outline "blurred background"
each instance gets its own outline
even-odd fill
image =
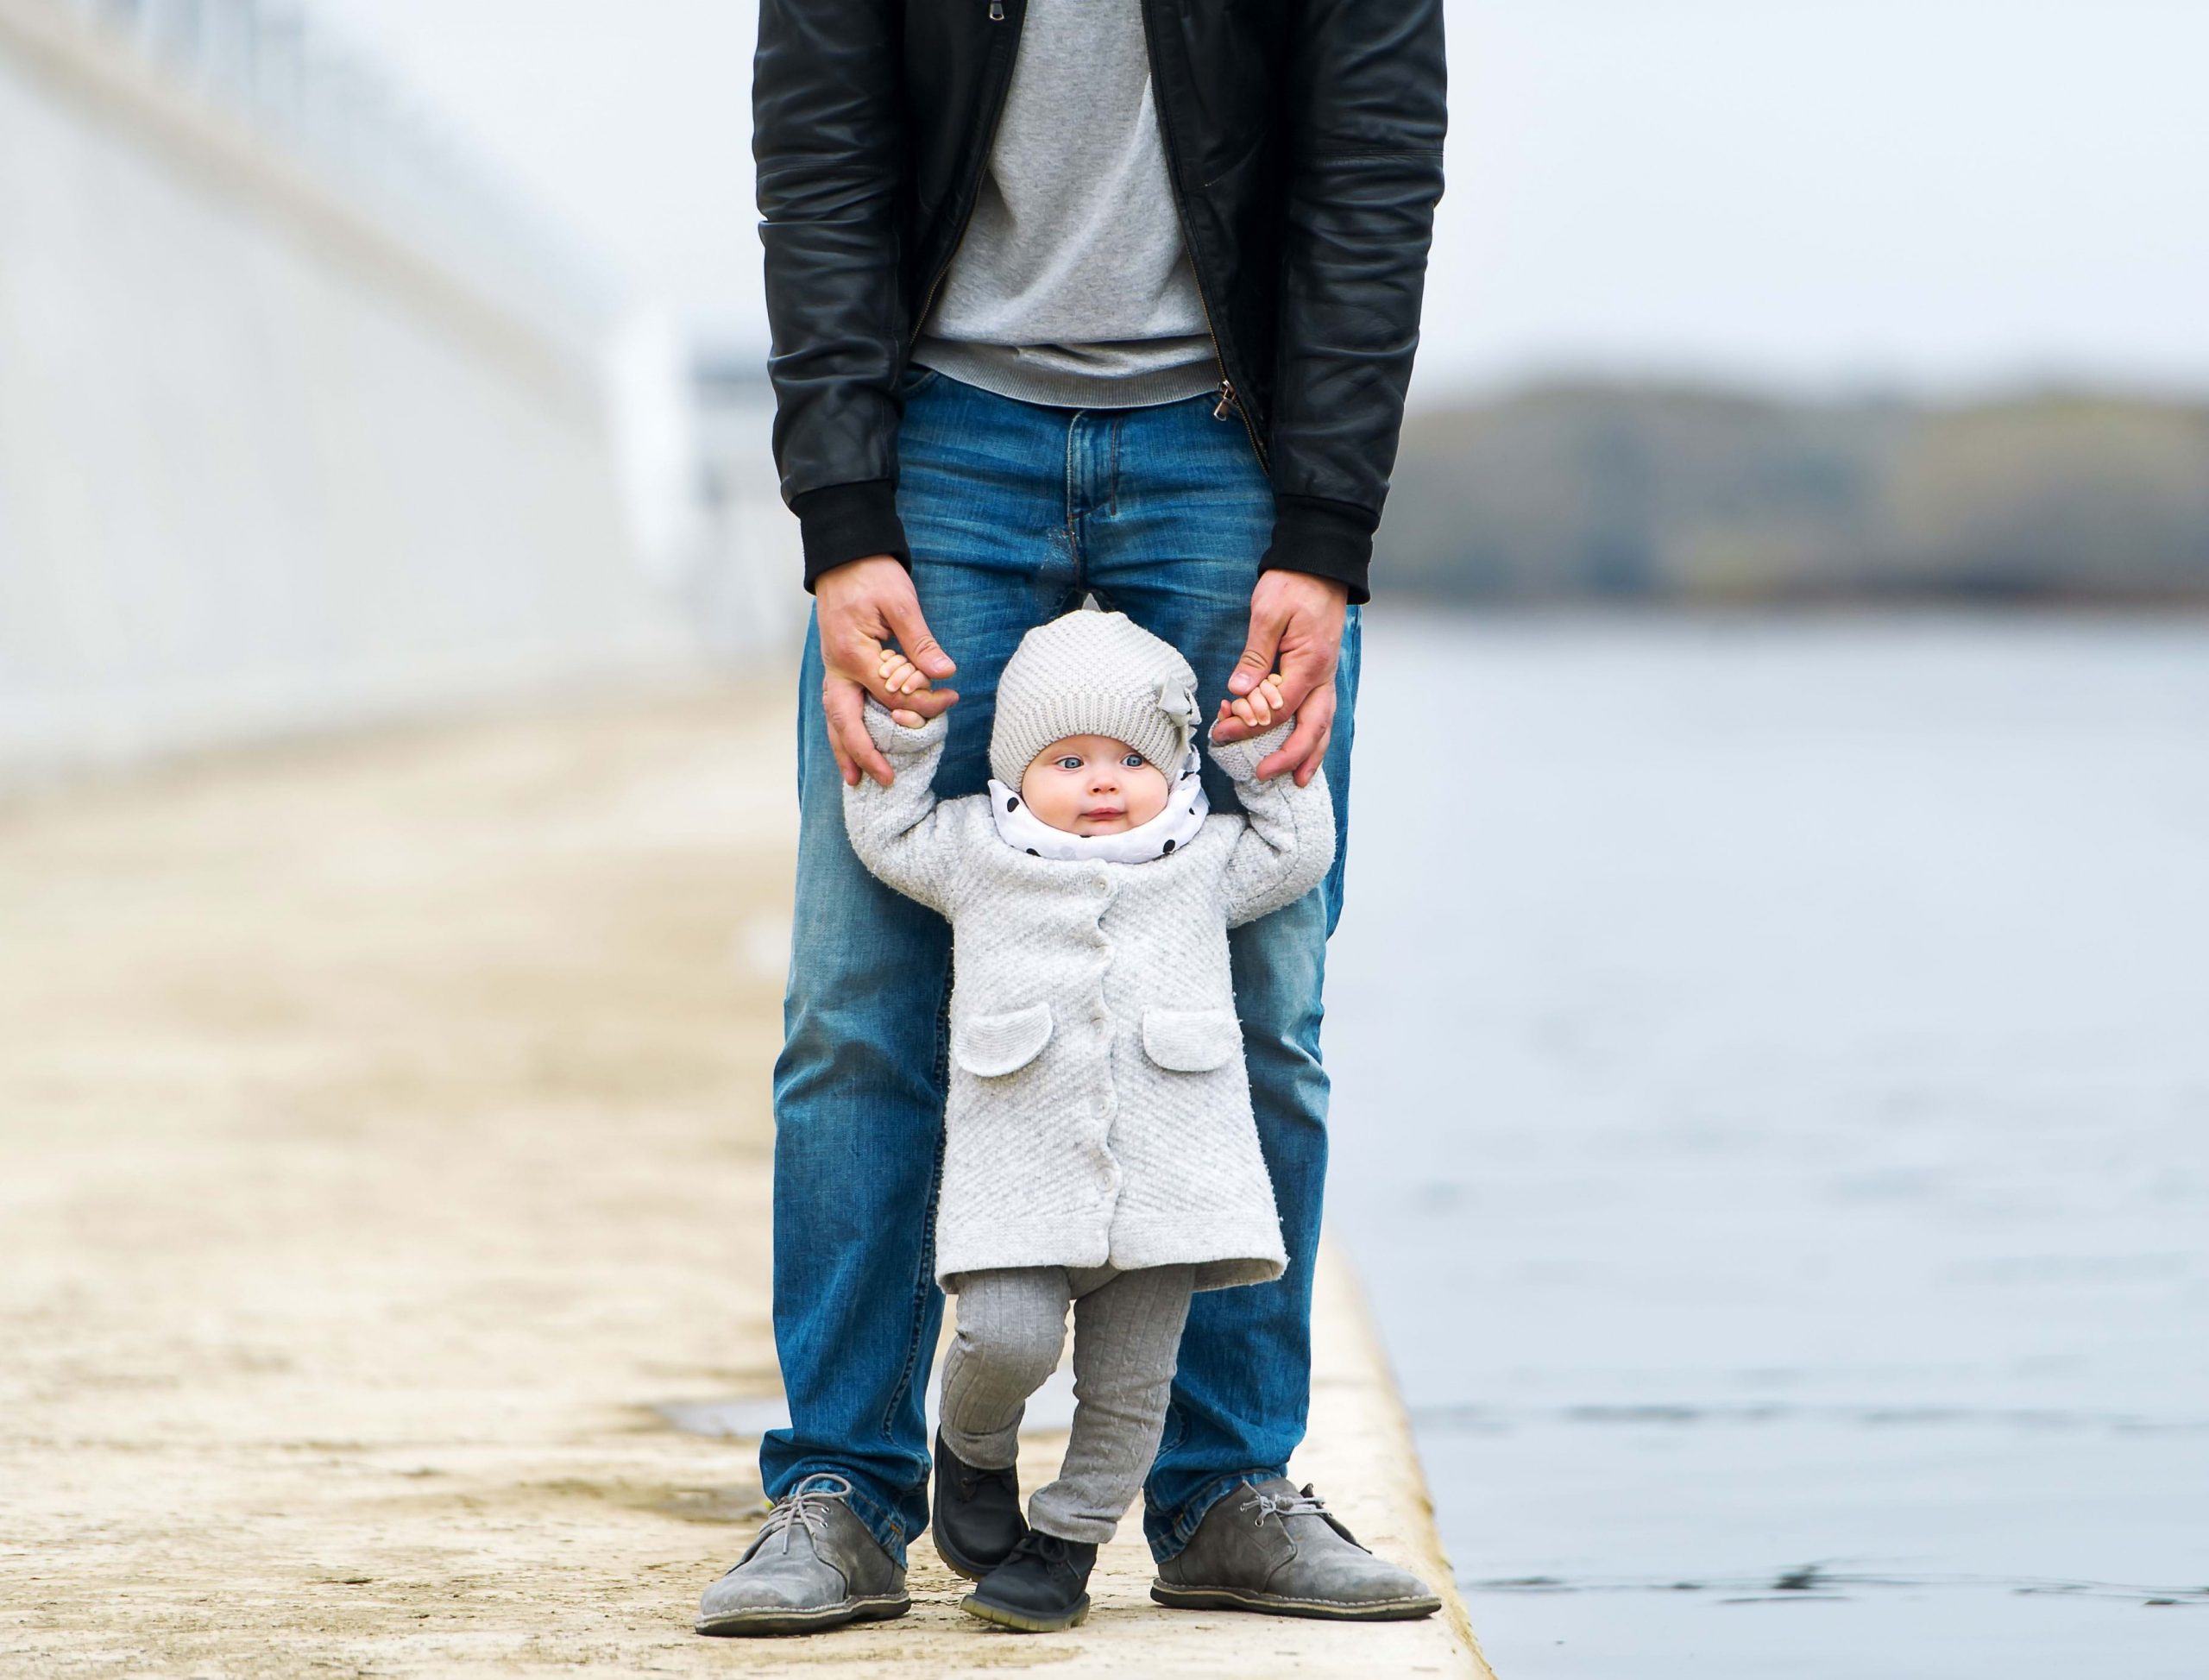
[[[1350,900],[1330,978],[1337,1216],[1398,1363],[1472,1620],[1506,1677],[2200,1676],[2209,1656],[2209,308],[2206,10],[2187,0],[1451,0],[1453,127],[1418,374],[1368,609]],[[772,469],[747,111],[752,6],[689,0],[175,0],[0,1],[0,823],[178,762],[413,725],[791,670],[806,605]],[[785,934],[745,934],[769,969]]]

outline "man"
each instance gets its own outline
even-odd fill
[[[904,1612],[904,1546],[928,1524],[925,1390],[943,1305],[932,1277],[933,1194],[941,1136],[948,927],[867,874],[845,837],[841,785],[891,777],[860,715],[892,642],[936,685],[897,702],[929,717],[952,709],[937,787],[947,798],[982,790],[997,676],[1023,632],[1092,596],[1182,649],[1214,710],[1275,669],[1298,727],[1258,774],[1327,775],[1344,836],[1358,617],[1413,354],[1445,123],[1441,0],[762,0],[753,103],[781,473],[815,600],[800,695],[801,845],[784,1049],[776,1068],[775,1321],[792,1424],[762,1444],[763,1481],[776,1508],[745,1558],[704,1595],[702,1633],[793,1633]],[[1341,859],[1319,890],[1234,934],[1234,978],[1256,1115],[1290,1262],[1278,1282],[1205,1293],[1191,1314],[1144,1513],[1163,1604],[1362,1619],[1426,1614],[1438,1601],[1420,1582],[1373,1557],[1283,1476],[1307,1416],[1311,1288],[1325,1167],[1327,1083],[1318,1053],[1325,947],[1342,902]],[[1209,768],[1207,792],[1232,809],[1230,787]]]

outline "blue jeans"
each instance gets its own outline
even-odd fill
[[[853,1508],[895,1557],[927,1526],[929,1457],[922,1403],[944,1303],[934,1280],[934,1197],[941,1153],[951,938],[944,920],[875,879],[853,855],[843,824],[840,773],[823,731],[818,626],[808,636],[800,686],[798,771],[801,827],[785,1046],[775,1067],[774,1321],[792,1426],[768,1434],[760,1452],[765,1492],[778,1499],[809,1476],[831,1470],[852,1482]],[[1239,421],[1214,421],[1208,395],[1153,408],[1077,411],[1017,403],[917,368],[908,376],[897,503],[914,551],[913,577],[931,630],[958,665],[947,744],[935,786],[944,798],[983,791],[998,678],[1023,632],[1094,597],[1179,646],[1196,670],[1205,715],[1214,714],[1247,630],[1249,601],[1274,514],[1270,489]],[[1325,1164],[1328,1082],[1318,1055],[1325,943],[1340,910],[1344,865],[1341,853],[1320,889],[1230,936],[1234,981],[1258,1127],[1284,1227],[1290,1266],[1278,1281],[1199,1294],[1186,1325],[1161,1447],[1146,1485],[1146,1533],[1161,1560],[1180,1550],[1213,1501],[1243,1482],[1283,1473],[1307,1419],[1311,1293]],[[1339,709],[1325,768],[1344,835],[1360,625],[1351,608],[1337,680]],[[1230,784],[1207,762],[1206,790],[1217,809],[1237,809]]]

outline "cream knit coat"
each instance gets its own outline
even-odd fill
[[[938,802],[930,785],[946,738],[944,717],[908,731],[870,699],[866,726],[897,773],[889,788],[866,778],[844,793],[846,825],[857,854],[887,884],[944,915],[953,925],[954,968],[945,1154],[936,1227],[936,1275],[954,1292],[959,1274],[992,1268],[1196,1265],[1199,1289],[1267,1280],[1282,1273],[1286,1257],[1268,1177],[1259,1149],[1232,991],[1226,930],[1291,903],[1319,883],[1334,857],[1333,810],[1323,775],[1300,790],[1287,775],[1257,783],[1254,766],[1286,738],[1288,726],[1211,752],[1235,783],[1247,815],[1214,813],[1194,840],[1173,855],[1132,865],[1031,857],[998,835],[986,794]]]

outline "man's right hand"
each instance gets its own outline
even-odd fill
[[[822,695],[827,732],[846,785],[857,785],[863,771],[885,787],[894,780],[894,771],[867,733],[864,719],[864,698],[870,694],[886,706],[933,718],[959,698],[949,689],[894,689],[885,679],[883,651],[893,641],[919,673],[935,683],[952,676],[957,668],[928,630],[909,574],[893,556],[877,556],[846,563],[820,574],[815,582],[815,613],[825,672]]]

